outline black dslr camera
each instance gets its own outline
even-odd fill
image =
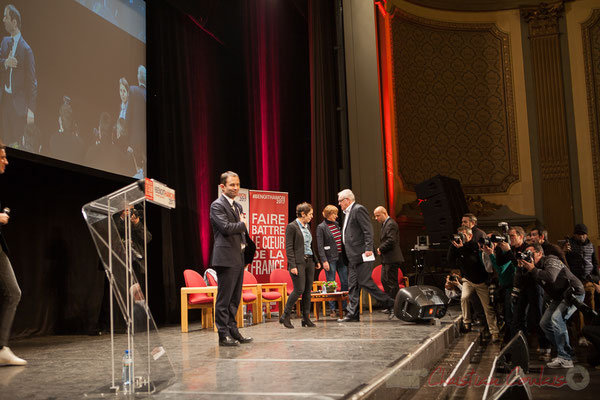
[[[452,241],[456,243],[458,243],[462,242],[463,244],[466,243],[466,236],[462,233],[456,233],[458,234],[454,234],[453,237]]]
[[[532,263],[533,261],[533,252],[529,251],[531,250],[527,250],[523,252],[517,252],[517,257],[520,259],[529,263]]]
[[[582,301],[575,297],[574,290],[573,286],[569,286],[564,293],[564,298],[567,303],[572,306],[576,306],[577,310],[583,313],[583,314],[592,318],[598,316],[597,312]]]
[[[505,236],[493,234],[489,236],[489,237],[485,236],[479,239],[479,243],[486,246],[491,248],[492,247],[492,243],[496,243],[505,242],[507,241]]]

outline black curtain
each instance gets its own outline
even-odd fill
[[[171,211],[149,204],[147,222],[153,237],[148,250],[150,305],[157,323],[177,323],[179,319],[179,289],[183,284],[183,269],[191,268],[201,272],[209,265],[212,240],[208,219],[209,205],[217,196],[218,177],[222,171],[233,170],[239,173],[244,187],[257,188],[257,168],[248,143],[258,143],[254,133],[249,131],[249,93],[248,70],[257,60],[247,57],[244,48],[247,38],[248,16],[242,12],[251,0],[207,1],[204,7],[190,7],[194,2],[179,0],[147,1],[148,138],[148,175],[176,189],[177,208]],[[98,265],[98,256],[81,212],[82,205],[131,183],[131,179],[66,164],[8,149],[10,165],[0,179],[2,205],[11,207],[11,222],[2,229],[11,250],[11,258],[23,295],[13,328],[13,336],[84,332],[96,326],[106,280]],[[299,202],[311,199],[311,186],[314,206],[331,201],[331,194],[324,194],[324,201],[314,199],[322,189],[332,194],[338,189],[330,176],[336,176],[334,126],[326,119],[338,117],[330,111],[332,99],[320,90],[310,93],[309,18],[316,19],[315,12],[323,12],[318,35],[325,45],[312,63],[326,63],[324,72],[316,72],[325,86],[331,77],[330,54],[325,39],[330,34],[331,8],[314,8],[309,17],[307,0],[288,0],[280,2],[262,1],[261,7],[279,7],[273,27],[280,36],[278,55],[269,61],[278,63],[278,89],[281,94],[279,139],[281,155],[279,163],[279,185],[270,189],[290,192],[290,212]],[[317,104],[315,96],[326,96],[318,118],[323,129],[311,128],[311,101]],[[323,132],[326,139],[314,139],[315,132]],[[315,164],[320,167],[315,174],[310,173]]]

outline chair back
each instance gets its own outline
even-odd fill
[[[323,269],[321,269],[321,271],[319,274],[318,280],[321,281],[327,281],[326,275],[326,271]],[[336,269],[335,281],[337,285],[337,290],[340,291],[341,289],[341,282],[337,271]]]
[[[199,273],[195,271],[187,268],[184,272],[184,279],[187,287],[207,287],[206,283],[202,277]],[[195,293],[189,295],[188,300],[189,304],[194,304],[202,301],[211,297],[204,293]]]
[[[399,287],[400,289],[405,288],[404,276],[402,271],[399,267],[398,272],[398,281]]]
[[[243,284],[252,284],[256,285],[257,283],[257,281],[253,274],[246,270],[244,271]],[[252,290],[250,289],[246,289],[242,291],[245,292],[252,292]]]
[[[384,291],[384,290],[381,278],[382,269],[382,265],[378,265],[373,269],[372,274],[372,278],[375,284],[377,285],[380,290]]]
[[[218,286],[217,281],[214,276],[214,275],[210,273],[206,273],[207,282],[208,286]]]
[[[290,273],[287,269],[276,269],[271,272],[269,281],[272,283],[287,283],[287,293],[289,296],[293,290],[293,284]]]

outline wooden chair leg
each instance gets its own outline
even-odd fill
[[[372,299],[370,293],[368,293],[368,298],[369,308],[369,312],[372,313]]]
[[[181,332],[183,333],[187,333],[188,331],[188,307],[187,294],[185,293],[181,293]]]
[[[237,311],[236,320],[238,328],[240,328],[244,327],[243,308],[243,301],[241,301]]]
[[[363,291],[364,290],[360,289],[359,302],[359,314],[362,314],[363,312],[363,300],[362,302],[363,296]]]

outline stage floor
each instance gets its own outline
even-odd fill
[[[295,399],[299,398],[324,399],[337,399],[349,394],[392,368],[449,325],[459,316],[455,311],[444,317],[440,325],[419,325],[389,318],[375,309],[372,314],[364,313],[359,323],[340,324],[328,317],[320,320],[315,328],[301,328],[299,318],[292,319],[295,329],[286,329],[275,320],[242,329],[243,335],[254,337],[254,342],[232,348],[218,347],[218,335],[212,331],[200,329],[200,323],[191,323],[189,333],[182,334],[178,325],[160,328],[161,339],[175,368],[177,379],[175,383],[153,397],[160,399],[239,399],[262,398]],[[27,367],[0,367],[0,399],[65,399],[78,398],[110,383],[110,335],[96,336],[48,336],[13,341],[10,346],[17,355],[29,361]]]

